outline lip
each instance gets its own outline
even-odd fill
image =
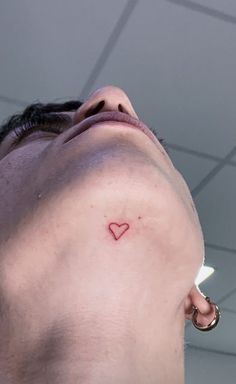
[[[98,123],[105,122],[119,122],[128,124],[132,128],[137,129],[141,131],[154,142],[155,145],[159,145],[159,141],[146,125],[141,121],[125,113],[120,112],[116,111],[109,111],[107,112],[102,112],[95,115],[87,118],[80,122],[76,127],[76,129],[68,139],[64,142],[66,143],[74,137],[87,130],[94,125]]]

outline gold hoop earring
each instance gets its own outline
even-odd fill
[[[193,309],[192,322],[195,328],[196,328],[201,331],[209,331],[216,327],[219,321],[221,314],[219,308],[215,303],[211,302],[209,297],[207,297],[205,298],[207,302],[215,306],[215,315],[213,320],[208,325],[204,326],[197,322],[197,316],[199,311],[197,307],[193,306]]]

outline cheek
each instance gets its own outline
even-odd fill
[[[165,198],[163,202],[163,211],[164,223],[162,228],[163,234],[163,248],[166,247],[167,253],[170,256],[169,265],[170,272],[172,270],[173,277],[178,275],[187,281],[189,279],[190,283],[195,278],[202,264],[204,256],[204,242],[200,226],[195,220],[195,218],[186,198],[186,192],[184,195],[183,190],[176,194],[176,190],[170,188],[165,191]]]
[[[188,185],[186,181],[180,172],[175,168],[175,184],[178,190],[180,195],[188,210],[190,218],[194,221],[199,230],[201,231],[201,227],[197,211],[190,191]]]
[[[0,162],[0,172],[1,176],[0,183],[0,245],[3,240],[12,237],[16,230],[16,228],[19,224],[20,220],[24,219],[28,212],[30,212],[32,199],[36,199],[36,192],[33,186],[34,176],[36,167],[37,155],[37,145],[26,146],[13,151],[8,155],[3,158]]]

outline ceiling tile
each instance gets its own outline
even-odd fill
[[[232,148],[232,142],[236,142],[236,132],[235,128],[236,114],[235,104],[236,94],[236,80],[235,76],[236,54],[235,26],[200,14],[164,1],[157,2],[153,0],[147,3],[139,2],[121,36],[94,85],[93,90],[105,84],[115,84],[124,89],[130,98],[140,118],[156,131],[159,136],[169,141],[189,148],[223,157]]]
[[[185,332],[185,341],[187,345],[205,348],[212,349],[216,351],[232,353],[236,354],[236,335],[235,331],[236,315],[228,312],[223,312],[220,320],[216,328],[208,332],[202,332],[194,328],[194,326],[186,327]]]
[[[236,356],[232,354],[224,353],[215,353],[211,351],[187,346],[185,350],[185,384],[223,384],[235,384],[235,371]]]
[[[223,304],[222,304],[225,309],[236,313],[236,289],[235,287],[235,292],[231,295],[225,300],[224,300]],[[236,269],[236,267],[235,269],[236,265],[235,264],[234,269],[234,274]],[[236,259],[236,256],[235,257]]]
[[[17,106],[13,104],[2,102],[0,100],[0,125],[9,117],[13,115],[14,114],[21,113],[24,108],[23,106]]]
[[[236,16],[236,4],[235,0],[223,0],[225,1],[219,0],[197,0],[193,2],[199,4],[200,4],[203,6],[211,8],[211,9],[219,11],[229,15]]]
[[[91,0],[83,1],[71,0],[65,1],[61,0],[55,1],[42,0],[38,2],[33,2],[29,0],[23,0],[19,2],[4,2],[1,7],[0,18],[1,72],[0,76],[1,84],[1,94],[17,99],[31,101],[37,99],[44,102],[52,99],[78,97],[85,83],[126,4],[126,0],[112,2],[104,0],[97,1]]]
[[[167,146],[169,155],[174,165],[183,176],[190,190],[193,190],[210,171],[217,163],[215,161],[188,154],[183,152],[168,148],[168,144]]]
[[[201,224],[202,224],[204,236],[206,243],[211,243],[226,247],[227,248],[232,248],[236,249],[236,206],[235,202],[236,190],[236,167],[234,166],[227,165],[200,191],[198,195],[194,197],[194,200]]]

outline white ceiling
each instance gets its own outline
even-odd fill
[[[215,267],[216,273],[199,287],[221,307],[222,320],[216,329],[208,333],[196,331],[189,321],[186,330],[186,341],[189,345],[236,355],[236,280],[235,276],[236,268],[236,116],[236,0],[139,0],[83,0],[43,0],[37,1],[27,0],[2,2],[0,13],[0,48],[1,56],[0,79],[0,115],[2,120],[33,102],[63,101],[73,98],[83,99],[96,88],[109,84],[117,85],[125,90],[132,102],[140,118],[157,131],[158,135],[166,140],[170,155],[175,165],[183,175],[190,188],[197,208],[205,239],[206,264]]]

